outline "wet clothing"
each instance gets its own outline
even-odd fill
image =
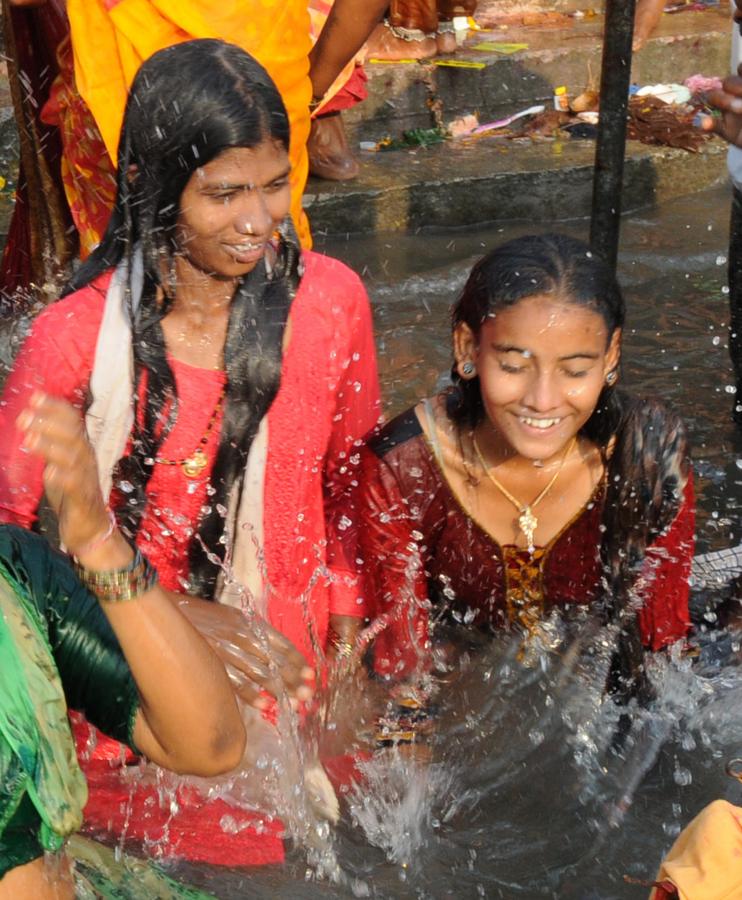
[[[308,627],[324,647],[329,613],[360,615],[354,550],[345,544],[343,530],[331,525],[345,513],[345,490],[349,476],[347,462],[352,448],[376,423],[379,413],[379,392],[369,303],[359,278],[339,261],[310,252],[303,254],[304,274],[290,310],[288,347],[284,350],[279,391],[267,415],[268,447],[259,489],[263,496],[262,559],[268,591],[266,615],[312,662],[314,655]],[[7,438],[0,446],[0,520],[31,527],[42,493],[43,462],[24,450],[14,422],[36,388],[80,406],[85,406],[110,273],[45,310],[36,320],[3,390],[0,428]],[[182,593],[187,572],[187,543],[208,497],[207,486],[218,441],[219,427],[213,427],[203,448],[209,461],[200,478],[187,478],[180,465],[157,463],[147,486],[147,504],[136,543],[159,571],[162,586]],[[215,411],[225,376],[222,372],[201,369],[171,359],[179,393],[178,419],[159,451],[158,460],[180,460],[198,446]],[[126,504],[127,483],[115,482],[114,504]],[[318,579],[315,572],[324,568],[326,574]]]
[[[315,664],[314,646],[325,646],[330,613],[361,616],[355,548],[341,522],[348,513],[346,489],[354,474],[353,448],[379,418],[379,393],[370,310],[365,290],[357,276],[336,260],[309,252],[303,254],[304,272],[291,306],[278,392],[253,444],[264,438],[263,461],[243,493],[256,498],[262,517],[257,554],[265,591],[253,597],[269,621],[295,644],[311,664]],[[0,519],[29,526],[34,522],[42,491],[43,464],[22,449],[14,422],[36,388],[85,407],[111,278],[110,274],[46,309],[36,320],[5,386],[0,409],[0,427],[7,438],[0,446]],[[183,593],[187,575],[187,546],[208,497],[208,480],[214,461],[221,419],[218,403],[225,377],[223,372],[199,369],[170,358],[180,399],[177,420],[162,446],[146,489],[147,503],[136,542],[158,570],[163,587]],[[161,826],[165,843],[181,856],[226,864],[280,861],[283,852],[278,822],[225,835],[219,824],[224,814],[236,815],[223,800],[183,809],[176,819],[138,792],[132,804],[142,803],[142,817],[120,822],[132,840],[143,839]],[[130,788],[115,784],[108,761],[98,767],[94,758],[85,765],[91,784],[91,800],[86,814],[101,830],[118,824],[116,809]],[[199,445],[215,412],[217,417],[203,448],[208,461],[199,478],[187,478],[181,465],[164,462],[184,459]],[[130,486],[115,476],[111,501],[114,509],[126,504]],[[98,757],[119,755],[99,745]]]
[[[601,564],[601,520],[605,489],[602,481],[585,507],[545,546],[537,547],[533,554],[509,545],[502,546],[467,514],[455,496],[413,409],[392,420],[363,451],[360,499],[360,542],[366,580],[365,594],[376,615],[385,617],[387,625],[375,641],[375,667],[380,674],[408,675],[429,647],[431,618],[455,621],[476,628],[505,628],[526,615],[540,617],[554,607],[591,603],[600,596]],[[643,572],[646,577],[639,619],[643,643],[654,651],[685,636],[689,628],[688,583],[693,553],[694,515],[693,490],[689,479],[683,503],[670,529],[649,548]]]
[[[139,702],[137,689],[116,637],[96,598],[79,583],[66,557],[54,552],[43,538],[13,526],[0,526],[0,757],[0,876],[41,856],[45,850],[58,850],[64,838],[80,826],[87,790],[77,763],[66,708],[78,709],[107,734],[132,746],[132,733]]]

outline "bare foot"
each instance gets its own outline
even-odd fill
[[[367,42],[368,58],[374,58],[388,60],[415,59],[424,59],[434,56],[437,51],[436,39],[432,36],[426,36],[420,40],[406,40],[395,35],[387,25],[382,23],[374,29]]]
[[[455,32],[451,31],[438,32],[436,38],[437,50],[439,54],[445,54],[449,55],[455,53],[457,49],[457,44]]]
[[[340,181],[350,180],[356,177],[359,171],[359,165],[348,144],[340,112],[326,116],[321,116],[313,120],[307,146],[310,174],[327,180]]]
[[[633,48],[634,52],[641,50],[651,36],[660,20],[666,0],[638,0],[636,11],[634,30]]]

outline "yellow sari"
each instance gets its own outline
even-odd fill
[[[310,127],[309,105],[311,98],[308,55],[311,48],[310,27],[306,0],[68,0],[67,9],[71,32],[76,86],[97,124],[110,157],[115,163],[119,135],[128,89],[140,64],[158,50],[193,38],[219,38],[238,45],[255,57],[268,71],[281,93],[290,119],[291,135],[290,158],[291,162],[292,214],[304,248],[312,246],[309,226],[300,204],[308,173],[306,144]]]

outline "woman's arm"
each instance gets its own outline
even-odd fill
[[[643,643],[648,649],[657,650],[686,637],[690,629],[689,602],[689,583],[695,546],[695,508],[693,476],[691,471],[684,490],[683,502],[669,529],[648,548],[638,584],[643,603],[639,611],[639,623]]]
[[[142,704],[133,729],[133,740],[138,749],[158,764],[176,771],[210,776],[236,767],[244,750],[245,732],[224,667],[203,639],[156,583],[129,599],[112,602],[110,591],[96,590],[102,608],[118,640],[134,677]],[[110,529],[109,518],[100,493],[94,455],[85,435],[78,410],[67,403],[36,392],[18,420],[25,449],[44,460],[43,486],[59,521],[61,539],[88,576],[127,569],[134,559],[134,552],[117,528]]]
[[[367,39],[380,20],[388,4],[388,0],[335,0],[331,11],[319,37],[310,54],[310,74],[314,98],[321,98],[331,86],[344,67],[355,55]]]

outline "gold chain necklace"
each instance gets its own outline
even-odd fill
[[[205,431],[196,448],[190,455],[181,459],[168,459],[157,456],[154,461],[156,464],[167,465],[179,465],[186,477],[190,479],[198,479],[203,471],[207,467],[209,460],[204,448],[206,446],[223,404],[226,387],[222,386],[218,399]]]
[[[472,432],[472,442],[479,461],[485,474],[499,491],[512,503],[519,512],[518,525],[526,539],[529,553],[533,553],[535,547],[533,538],[538,525],[538,520],[532,510],[547,494],[552,488],[561,472],[568,457],[577,440],[576,434],[567,447],[559,465],[555,473],[547,485],[531,503],[522,503],[513,496],[499,481],[492,473],[488,467],[474,435]]]

